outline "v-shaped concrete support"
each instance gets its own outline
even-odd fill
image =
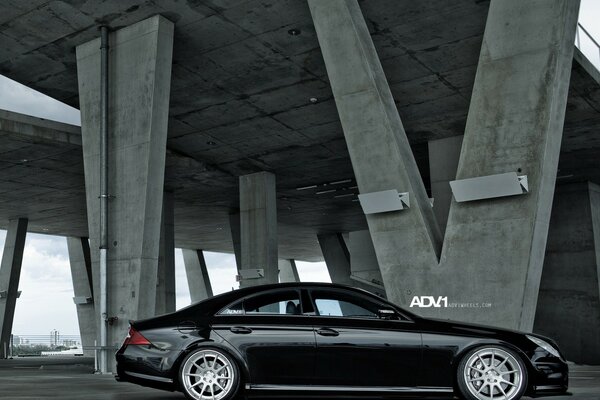
[[[568,0],[506,0],[491,2],[457,175],[458,179],[510,172],[529,175],[530,193],[522,196],[451,205],[446,235],[443,241],[373,43],[356,0],[308,0],[330,80],[360,192],[367,193],[393,189],[411,194],[411,206],[408,210],[366,215],[388,297],[399,304],[409,306],[414,296],[447,296],[452,307],[447,309],[421,309],[421,313],[528,330],[532,328],[549,219],[567,96],[579,2]]]

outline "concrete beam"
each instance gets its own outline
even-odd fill
[[[278,282],[278,259],[277,218],[275,182],[275,175],[267,172],[260,172],[240,177],[240,218],[241,240],[241,259],[242,268],[240,272],[241,277],[240,287],[251,286]],[[244,279],[245,271],[257,270],[262,269],[264,274],[263,278],[256,278]]]
[[[279,272],[279,283],[290,282],[300,282],[299,274],[298,273],[295,260],[291,259],[280,259],[278,264]]]
[[[352,286],[353,283],[350,278],[351,271],[350,256],[347,246],[341,233],[335,233],[331,234],[321,234],[317,235],[318,240],[329,274],[332,283],[348,285]]]
[[[463,136],[462,135],[441,139],[428,141],[429,165],[431,190],[431,194],[434,200],[433,205],[433,210],[439,225],[442,233],[445,233],[450,207],[452,200],[452,192],[449,182],[455,180],[463,140]]]
[[[535,319],[534,332],[549,336],[556,340],[568,360],[581,364],[600,365],[600,186],[590,183],[576,183],[557,187],[552,209],[552,213]],[[581,329],[574,329],[574,327],[586,327]]]
[[[182,249],[188,284],[192,304],[204,300],[213,296],[213,291],[209,276],[205,259],[202,250]]]
[[[236,263],[236,267],[238,272],[242,269],[241,242],[240,212],[238,211],[229,214],[229,223],[234,254]]]
[[[359,188],[362,194],[393,189],[411,194],[411,208],[402,211],[366,215],[388,297],[394,302],[408,307],[413,296],[448,296],[450,303],[485,303],[484,307],[458,307],[418,310],[423,314],[527,330],[532,329],[564,119],[579,2],[567,0],[509,0],[491,3],[467,123],[457,175],[458,179],[510,172],[529,175],[529,193],[523,196],[451,205],[443,248],[439,228],[428,200],[407,139],[360,8],[355,0],[308,1],[330,80]],[[470,279],[455,279],[458,273]]]
[[[126,335],[130,319],[140,319],[154,316],[156,303],[156,287],[163,200],[163,191],[174,27],[171,22],[160,16],[155,16],[109,34],[109,150],[109,193],[111,197],[108,208],[108,227],[109,245],[107,257],[108,316],[113,322],[108,327],[108,345],[116,349]],[[94,279],[94,292],[99,293],[99,264],[100,188],[100,39],[96,39],[77,47],[77,65],[82,123],[82,135],[88,218]],[[96,307],[97,313],[99,309],[97,294]]]
[[[76,306],[79,328],[84,355],[89,356],[94,356],[94,348],[97,332],[97,323],[95,313],[92,278],[92,268],[89,243],[88,238],[70,237],[66,237],[74,294],[74,299]]]
[[[0,134],[30,139],[33,141],[44,141],[64,143],[68,144],[81,145],[81,129],[77,126],[48,120],[5,110],[0,110]]]
[[[163,204],[161,222],[160,242],[158,266],[157,277],[156,300],[156,305],[155,314],[158,315],[174,312],[176,307],[175,259],[174,220],[174,196],[172,192],[163,192]]]
[[[11,338],[16,302],[19,295],[18,290],[28,223],[27,218],[20,218],[9,221],[0,268],[0,358],[7,358],[10,353],[10,338]]]

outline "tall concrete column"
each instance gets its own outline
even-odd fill
[[[155,316],[156,289],[161,223],[173,39],[174,24],[160,16],[155,16],[111,33],[109,37],[109,58],[108,185],[109,199],[108,210],[107,291],[108,301],[108,345],[114,349],[118,347],[127,333],[129,319],[140,319]],[[77,65],[82,126],[82,140],[91,254],[94,277],[94,289],[97,313],[99,310],[99,262],[101,118],[100,67],[100,39],[96,39],[77,47]]]
[[[182,249],[188,285],[192,304],[206,299],[213,296],[212,286],[210,281],[204,256],[202,250]]]
[[[463,139],[462,135],[452,137],[429,141],[428,146],[431,193],[434,200],[433,205],[433,210],[439,225],[441,232],[444,233],[446,228],[450,207],[452,200],[452,192],[449,182],[455,180],[461,149]]]
[[[592,183],[575,183],[557,187],[553,207],[535,320],[534,332],[549,336],[556,340],[568,360],[578,363],[596,365],[600,363],[600,186]]]
[[[96,317],[94,305],[93,287],[92,280],[92,269],[89,243],[88,238],[72,237],[66,237],[74,294],[74,300],[77,312],[79,328],[84,355],[89,356],[93,356],[96,337]]]
[[[158,315],[174,312],[176,308],[175,265],[174,215],[174,197],[172,192],[163,192],[163,203],[161,223],[160,244],[157,276],[156,299],[155,314]]]
[[[17,298],[20,296],[18,290],[28,222],[27,218],[20,218],[9,221],[0,268],[0,359],[7,358],[10,353],[10,338],[12,333],[12,329]]]
[[[298,273],[295,260],[291,259],[280,259],[278,264],[279,272],[279,283],[292,282],[300,282],[299,274]]]
[[[348,285],[354,284],[350,278],[351,272],[350,255],[343,237],[341,233],[334,233],[332,234],[321,234],[317,235],[318,240],[330,277],[332,283]]]
[[[448,296],[450,303],[479,303],[485,306],[471,308],[459,306],[442,309],[433,308],[417,310],[422,314],[470,321],[526,330],[532,329],[560,145],[570,75],[579,2],[568,0],[507,0],[491,2],[457,174],[459,179],[511,172],[528,175],[529,191],[528,195],[466,203],[452,203],[444,242],[433,212],[368,30],[356,0],[308,0],[359,188],[362,194],[394,189],[410,194],[410,208],[402,211],[366,215],[388,297],[394,302],[408,307],[413,296]]]
[[[260,172],[240,177],[240,219],[241,241],[241,260],[242,268],[240,272],[241,279],[239,287],[252,286],[278,282],[278,250],[275,175],[267,172]],[[254,271],[262,268],[264,276],[260,278],[254,278]],[[247,275],[251,277],[246,279]]]

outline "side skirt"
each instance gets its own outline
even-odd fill
[[[259,384],[246,384],[246,390],[267,391],[283,391],[306,392],[346,392],[369,393],[452,393],[454,388],[448,387],[379,387],[357,386],[336,386],[314,385],[281,385]]]

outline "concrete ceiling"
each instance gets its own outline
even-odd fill
[[[281,257],[318,261],[321,257],[315,234],[366,229],[366,221],[352,193],[356,194],[352,168],[307,4],[304,0],[116,0],[30,1],[8,0],[0,3],[0,73],[73,106],[78,107],[75,47],[98,36],[98,25],[105,23],[115,30],[159,13],[176,23],[166,179],[168,189],[176,194],[176,245],[219,251],[232,251],[227,214],[237,207],[237,176],[264,170],[276,173]],[[365,0],[360,2],[426,185],[429,181],[427,140],[463,134],[489,2],[478,0]],[[0,129],[0,227],[12,216],[30,216],[30,230],[63,235],[87,235],[81,147],[75,144],[22,136]],[[599,154],[600,86],[578,64],[574,62],[560,165],[560,180],[600,180]],[[289,30],[299,30],[301,34],[291,35]],[[297,189],[317,184],[317,188]]]

